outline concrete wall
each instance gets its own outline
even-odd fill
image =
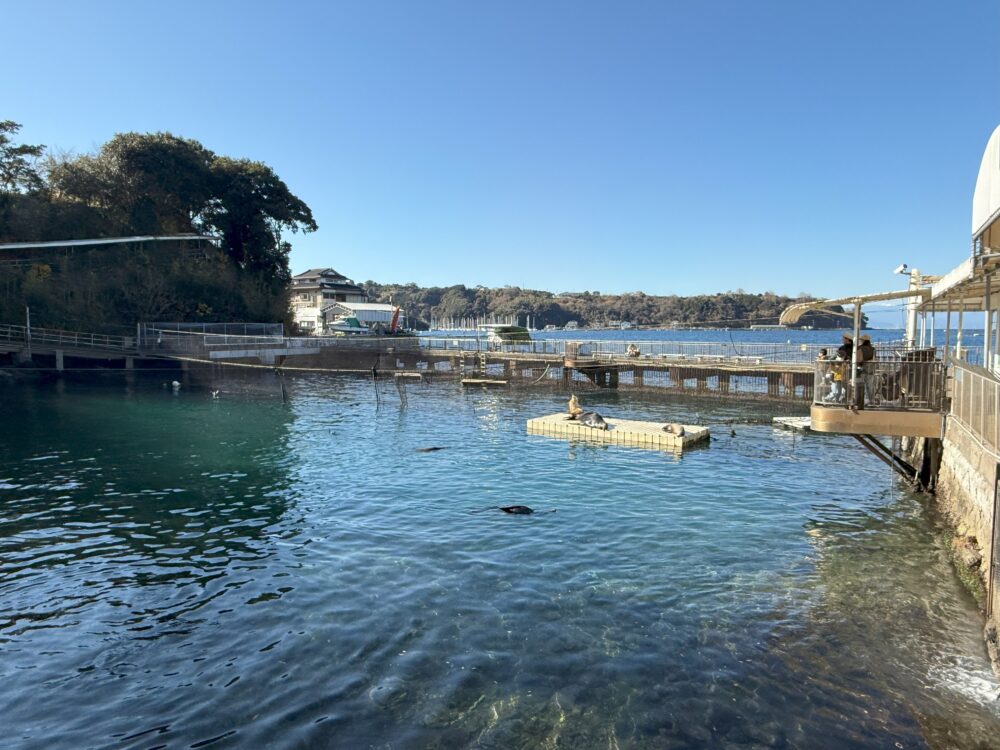
[[[967,530],[965,535],[974,536],[983,552],[984,559],[988,560],[991,553],[991,546],[994,481],[997,459],[985,449],[952,417],[947,417],[941,464],[937,482],[937,500],[939,505],[954,521],[960,532],[963,524]]]

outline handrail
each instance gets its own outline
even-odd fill
[[[949,416],[959,422],[995,454],[1000,453],[1000,420],[997,415],[1000,411],[1000,381],[995,374],[983,367],[956,360],[953,364],[952,397]]]
[[[946,385],[946,369],[944,363],[933,358],[933,350],[916,350],[902,353],[898,356],[872,360],[859,365],[855,377],[851,376],[851,362],[841,360],[823,360],[815,362],[813,400],[816,405],[883,410],[897,410],[942,411],[945,405]]]
[[[33,327],[29,329],[25,326],[6,324],[0,324],[0,339],[28,342],[38,345],[53,345],[77,348],[104,349],[112,349],[122,351],[131,351],[135,350],[134,337],[117,336],[88,332],[81,332]]]

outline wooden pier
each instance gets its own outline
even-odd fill
[[[664,354],[629,355],[594,351],[576,342],[565,342],[565,350],[553,351],[559,342],[532,341],[528,351],[476,348],[463,350],[457,341],[400,337],[317,338],[196,335],[153,329],[136,338],[33,329],[30,336],[24,327],[0,326],[0,357],[13,364],[34,359],[36,364],[59,371],[65,367],[107,366],[124,368],[173,365],[186,370],[201,367],[261,367],[270,371],[358,372],[464,380],[466,385],[559,387],[567,391],[600,389],[729,397],[813,401],[814,365],[808,361],[777,361],[761,357]]]

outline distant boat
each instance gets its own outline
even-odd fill
[[[368,327],[363,325],[355,316],[341,316],[328,323],[326,329],[328,333],[336,333],[354,335],[371,335],[371,331]]]
[[[578,321],[572,320],[564,324],[563,330],[577,330],[579,327]]]
[[[548,324],[544,327],[543,331],[552,331],[559,330],[559,327],[553,324]]]
[[[477,333],[486,334],[486,341],[491,344],[503,344],[525,342],[531,342],[530,331],[525,327],[501,324],[480,324],[477,328]]]
[[[628,330],[634,328],[634,325],[630,322],[626,321],[622,321],[619,327],[623,330]]]

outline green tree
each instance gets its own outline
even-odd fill
[[[241,267],[270,277],[286,285],[290,277],[288,259],[290,244],[282,240],[282,230],[311,232],[318,228],[308,206],[290,191],[285,183],[265,164],[252,160],[217,157],[212,162],[213,197],[204,213],[204,223],[219,232],[230,255]]]
[[[42,189],[43,181],[35,166],[36,160],[41,157],[45,147],[41,145],[14,144],[12,137],[20,131],[21,125],[11,120],[2,120],[0,124],[0,194],[8,195],[21,192],[30,192]]]
[[[79,202],[97,209],[106,220],[109,234],[165,234],[190,232],[195,230],[202,213],[213,198],[213,179],[211,167],[215,155],[196,141],[177,137],[169,133],[138,134],[126,133],[114,136],[96,154],[71,158],[53,159],[48,163],[48,178],[53,189],[62,200]]]

